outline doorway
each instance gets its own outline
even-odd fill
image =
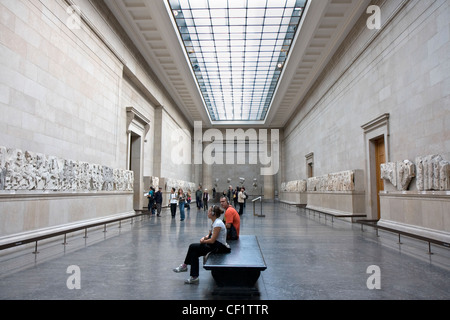
[[[380,191],[384,191],[384,182],[381,178],[381,164],[386,162],[385,144],[384,136],[374,140],[373,141],[375,151],[374,153],[375,161],[374,161],[376,168],[376,188],[377,208],[377,219],[380,219]]]
[[[389,142],[389,114],[385,113],[361,126],[364,131],[364,138],[366,166],[366,182],[365,186],[366,190],[366,212],[368,219],[379,220],[382,218],[382,214],[380,204],[380,191],[384,190],[384,183],[380,176],[380,165],[383,163],[389,162],[389,149],[390,151]]]
[[[134,183],[133,188],[134,192],[133,199],[133,208],[136,210],[142,209],[141,206],[141,173],[142,165],[141,167],[142,149],[142,137],[132,132],[130,136],[129,151],[129,170],[134,171]]]

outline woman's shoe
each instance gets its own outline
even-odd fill
[[[199,277],[192,277],[192,276],[184,282],[186,283],[184,284],[198,284],[199,282]]]
[[[183,266],[183,264],[182,264],[178,267],[173,269],[174,272],[178,273],[182,272],[186,272],[187,270],[187,266]]]

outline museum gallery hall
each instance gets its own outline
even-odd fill
[[[292,300],[449,300],[450,289],[450,1],[444,0],[77,0],[0,0],[0,300],[178,300],[174,314],[204,312],[206,316],[251,312],[275,314],[270,304],[214,307],[182,301],[231,299]],[[227,205],[236,209],[240,221],[239,240],[227,240],[231,253],[212,253],[199,258],[199,275],[184,283],[190,272],[178,274],[190,247],[223,222],[224,232],[231,226]]]

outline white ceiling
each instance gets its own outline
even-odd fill
[[[364,12],[371,0],[310,0],[294,46],[291,50],[269,112],[265,122],[247,122],[219,123],[228,127],[263,126],[267,128],[283,128],[295,112],[301,107],[301,103],[306,94],[311,87],[352,27]],[[203,121],[203,127],[218,126],[218,123],[211,123],[186,56],[185,51],[179,40],[164,0],[104,0],[107,5],[166,89],[179,108],[193,125],[195,121]]]

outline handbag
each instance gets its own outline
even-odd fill
[[[229,229],[227,229],[227,240],[237,240],[238,238],[237,230],[236,229],[232,223]]]

